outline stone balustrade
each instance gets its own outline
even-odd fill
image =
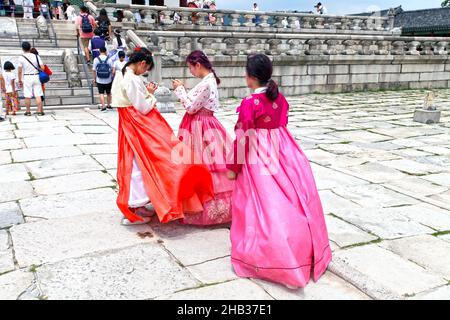
[[[170,8],[162,6],[150,6],[100,3],[95,5],[91,2],[86,2],[92,13],[97,14],[100,9],[105,8],[111,20],[116,21],[117,11],[122,10],[126,17],[126,21],[136,22],[135,14],[140,13],[143,18],[139,26],[144,28],[166,30],[196,30],[201,29],[234,31],[244,31],[248,30],[265,32],[300,33],[304,32],[313,33],[341,33],[346,34],[357,33],[380,34],[390,34],[393,28],[393,16],[386,17],[366,16],[352,16],[320,15],[300,13],[267,12],[263,11],[256,12],[250,11],[222,10],[214,10],[183,8]],[[179,22],[174,21],[173,16],[175,12],[181,17]],[[208,14],[213,14],[216,19],[211,23],[208,18]]]
[[[286,55],[290,56],[313,55],[442,55],[448,55],[449,38],[437,37],[410,37],[388,36],[366,36],[301,34],[291,35],[267,33],[263,34],[215,32],[216,33],[199,32],[153,31],[138,31],[138,35],[149,43],[151,47],[158,47],[162,55],[169,56],[185,56],[195,49],[203,50],[208,56],[218,56],[247,55],[253,53],[264,53],[268,55]]]

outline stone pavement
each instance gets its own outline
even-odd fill
[[[414,108],[423,104],[424,91],[405,91],[299,96],[291,99],[290,129],[311,161],[324,208],[334,255],[328,271],[316,284],[312,282],[304,289],[293,291],[269,282],[237,278],[230,265],[229,229],[225,227],[199,228],[174,223],[163,225],[155,222],[139,227],[124,227],[120,225],[121,215],[115,206],[116,188],[115,177],[116,169],[117,112],[101,113],[97,110],[55,110],[40,118],[18,116],[0,124],[0,299],[321,299],[427,299],[450,298],[450,90],[438,90],[436,101],[444,114],[439,125],[423,125],[412,121]],[[218,116],[228,130],[232,132],[238,100],[227,100]],[[183,116],[180,108],[176,114],[163,114],[175,129]]]

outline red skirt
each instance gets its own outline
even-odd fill
[[[145,190],[155,210],[160,222],[166,223],[178,219],[184,219],[184,212],[197,212],[203,210],[203,203],[213,198],[214,192],[211,175],[205,165],[199,164],[190,164],[178,163],[177,158],[172,155],[180,143],[169,125],[155,108],[146,115],[142,114],[133,107],[127,107],[118,109],[119,114],[118,137],[118,155],[117,180],[119,187],[117,202],[118,207],[127,219],[132,222],[144,220],[132,212],[128,206],[133,160],[134,156],[142,173]]]

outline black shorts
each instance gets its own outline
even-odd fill
[[[98,90],[99,94],[105,94],[105,93],[109,95],[110,94],[111,94],[112,83],[106,84],[97,83]]]

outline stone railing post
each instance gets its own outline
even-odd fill
[[[300,50],[300,44],[302,40],[296,39],[291,39],[286,42],[289,44],[289,50],[286,51],[286,54],[289,55],[295,56],[300,55],[301,51]]]
[[[433,47],[434,43],[433,41],[425,41],[421,43],[422,50],[420,52],[421,55],[434,55]]]
[[[157,13],[156,11],[152,10],[143,10],[144,15],[144,19],[141,21],[145,24],[149,26],[155,26],[156,22],[156,19],[155,20],[154,15],[156,18]]]
[[[351,22],[349,18],[343,17],[345,18],[341,18],[340,24],[338,28],[338,29],[343,30],[349,30],[350,28]]]
[[[407,43],[408,51],[405,53],[408,55],[420,55],[420,52],[416,49],[420,46],[420,42],[418,41],[412,41]]]
[[[45,17],[41,15],[39,15],[36,19],[36,26],[39,32],[39,35],[43,35],[48,36],[49,32],[47,21]]]
[[[192,24],[192,20],[191,22],[190,18],[192,14],[193,13],[186,11],[180,11],[179,14],[181,18],[179,23],[182,25],[190,25]]]
[[[213,48],[212,44],[215,43],[215,38],[201,38],[197,41],[202,44],[202,50],[206,55],[210,56],[214,56],[216,52]]]
[[[64,63],[64,69],[67,75],[68,80],[69,84],[69,87],[81,87],[82,85],[81,77],[79,71],[77,58],[74,53],[71,49],[66,49],[64,52],[64,57],[63,55]]]
[[[261,39],[257,39],[251,38],[252,39],[248,39],[245,41],[248,45],[248,48],[246,52],[244,53],[248,54],[259,53],[263,52],[259,46],[262,42],[262,40]]]
[[[173,11],[169,10],[162,10],[161,12],[163,19],[162,17],[161,21],[160,21],[162,25],[170,25],[174,24],[174,22],[171,18],[171,16],[173,13]]]
[[[234,14],[230,14],[231,20],[232,18],[231,22],[231,26],[236,27],[237,27],[241,26],[241,22],[240,24],[239,19],[241,15],[239,14],[232,13]]]
[[[214,14],[216,18],[214,24],[216,26],[223,26],[223,19],[225,15],[226,14],[222,13],[218,12],[220,13],[214,13]]]
[[[259,16],[260,17],[260,21],[258,25],[259,27],[266,28],[270,27],[270,23],[269,25],[268,20],[270,17],[269,15],[264,14]]]
[[[254,14],[246,14],[244,15],[245,21],[243,25],[247,27],[253,27],[257,25],[253,22],[256,17],[256,15]]]
[[[226,48],[222,50],[222,54],[227,55],[233,56],[239,54],[239,50],[238,50],[237,46],[240,42],[239,39],[235,38],[227,38],[222,41],[226,44]]]
[[[301,27],[307,29],[311,29],[312,27],[311,21],[312,22],[314,18],[307,16],[303,16],[301,19]]]
[[[353,19],[352,21],[352,25],[351,29],[354,30],[361,30],[360,23],[361,25],[362,20],[360,19]]]
[[[389,55],[390,53],[391,47],[391,43],[390,41],[380,40],[382,41],[377,41],[376,44],[378,47],[378,48],[375,52],[375,54],[380,55]]]
[[[111,22],[116,22],[118,18],[114,17],[114,13],[116,10],[115,8],[109,7],[105,7],[104,9],[106,10],[108,17]]]
[[[296,30],[300,24],[299,17],[295,16],[290,16],[289,18],[288,16],[289,27],[294,30]]]
[[[177,53],[180,57],[185,57],[187,56],[193,51],[191,47],[191,43],[192,39],[189,37],[181,37],[179,40],[179,47]]]
[[[196,24],[198,25],[205,26],[209,24],[208,13],[206,12],[197,12],[198,19]]]
[[[360,43],[362,47],[361,48],[359,51],[359,54],[364,55],[370,55],[374,54],[375,50],[372,48],[373,42],[372,40],[364,40]]]
[[[343,54],[348,55],[355,55],[357,52],[357,46],[359,43],[358,41],[354,40],[347,40],[343,41],[343,43],[345,45],[345,49],[343,53]]]
[[[447,55],[448,53],[448,51],[446,49],[448,45],[448,42],[444,41],[440,41],[436,43],[434,49],[434,53],[437,55]]]
[[[92,15],[94,15],[94,17],[97,17],[99,13],[99,11],[97,7],[98,6],[95,6],[93,2],[89,1],[84,3],[86,4],[85,5],[89,10]]]
[[[281,51],[279,47],[282,42],[282,40],[280,39],[270,39],[266,42],[269,44],[269,48],[265,51],[266,53],[266,54],[275,56],[276,55],[280,55],[281,53]]]
[[[321,17],[316,17],[315,20],[315,24],[314,28],[317,29],[324,29],[324,24],[325,18]]]
[[[391,54],[394,55],[403,55],[405,52],[405,42],[403,41],[394,41],[392,44],[393,49],[392,47]]]
[[[326,40],[325,43],[327,44],[327,48],[325,52],[324,53],[328,55],[335,55],[339,54],[339,45],[340,45],[342,41],[341,40],[337,40],[331,39],[330,40]]]
[[[306,55],[323,55],[323,47],[322,49],[323,44],[323,40],[311,39],[310,39],[305,42],[309,45],[309,47],[305,52]]]

